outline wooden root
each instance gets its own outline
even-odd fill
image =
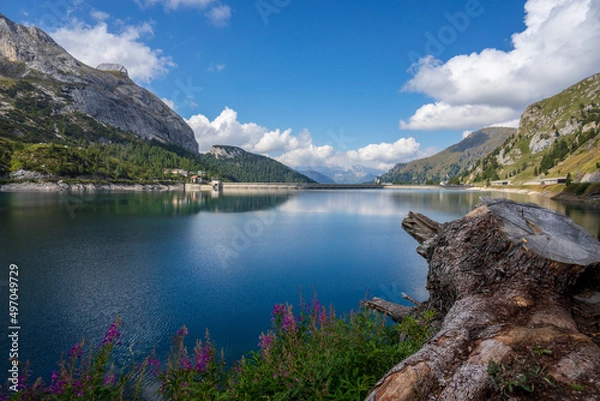
[[[361,305],[370,309],[372,309],[382,313],[390,317],[394,322],[401,323],[403,319],[410,315],[413,309],[413,308],[402,305],[384,300],[376,297],[366,301],[361,302]]]

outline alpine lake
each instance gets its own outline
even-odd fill
[[[19,360],[28,360],[32,377],[42,376],[47,383],[62,354],[85,337],[89,344],[98,344],[111,323],[119,315],[123,321],[117,363],[123,364],[142,359],[154,350],[161,359],[168,354],[172,335],[185,324],[189,330],[190,347],[208,331],[217,348],[222,348],[229,363],[252,350],[257,350],[258,336],[270,328],[272,305],[285,302],[297,305],[301,296],[310,301],[315,293],[322,304],[333,306],[339,315],[357,309],[361,300],[372,295],[403,304],[402,292],[425,301],[427,264],[415,251],[417,244],[401,227],[401,220],[412,210],[442,222],[458,219],[473,209],[484,195],[538,203],[545,207],[564,213],[598,237],[600,228],[600,207],[581,204],[569,204],[518,194],[455,190],[384,189],[378,190],[246,191],[216,193],[204,192],[52,193],[0,193],[0,264],[3,272],[0,281],[1,304],[8,305],[9,266],[18,267]],[[3,332],[10,326],[8,307],[3,310]],[[0,349],[10,349],[7,335],[1,336]],[[5,355],[3,372],[10,367]]]

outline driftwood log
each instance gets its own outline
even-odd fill
[[[461,219],[443,224],[438,223],[420,214],[411,213],[403,222],[403,228],[419,242],[417,250],[429,263],[427,286],[430,296],[425,306],[438,312],[441,322],[439,330],[421,350],[393,368],[378,382],[366,401],[428,400],[600,400],[600,348],[598,344],[599,300],[600,242],[564,215],[529,203],[518,203],[504,199],[482,198],[482,205]]]
[[[394,322],[400,323],[413,312],[413,308],[384,300],[380,298],[375,297],[375,298],[361,302],[361,306],[362,305],[370,309],[375,310],[382,313],[388,315]]]

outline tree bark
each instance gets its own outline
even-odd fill
[[[504,199],[481,198],[484,204],[459,220],[441,224],[419,214],[411,213],[403,222],[403,226],[420,244],[417,250],[429,263],[427,286],[430,296],[425,306],[436,311],[442,319],[441,328],[421,350],[393,368],[378,382],[366,401],[417,400],[485,400],[504,399],[593,400],[600,399],[600,348],[591,337],[598,334],[598,315],[588,309],[583,313],[574,302],[576,290],[592,301],[600,290],[597,279],[600,268],[600,243],[590,234],[564,215],[527,203],[518,203]],[[572,310],[581,311],[576,322]]]

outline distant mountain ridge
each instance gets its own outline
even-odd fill
[[[5,87],[19,80],[25,80],[35,88],[36,96],[47,95],[53,102],[50,112],[67,116],[74,112],[83,113],[102,123],[122,130],[131,132],[144,139],[154,139],[167,143],[172,143],[194,152],[199,149],[192,130],[184,120],[155,95],[134,83],[126,74],[92,68],[75,59],[43,31],[33,26],[27,27],[17,24],[0,14],[0,76],[4,81]],[[2,102],[2,115],[15,106],[7,99],[0,98]]]
[[[509,137],[515,133],[517,129],[502,127],[488,127],[472,133],[458,143],[449,147],[434,155],[406,163],[399,163],[388,172],[380,177],[381,182],[403,183],[424,184],[428,182],[438,183],[460,174],[465,171],[478,159],[488,154],[500,145]]]
[[[300,173],[310,178],[318,183],[323,184],[335,184],[335,181],[330,177],[315,170],[311,169],[312,170],[296,170]]]
[[[342,184],[354,184],[373,183],[380,171],[360,165],[354,165],[348,168],[343,168],[341,167],[335,168],[323,166],[307,166],[297,167],[296,170],[309,176],[319,183],[327,184],[331,183]]]

